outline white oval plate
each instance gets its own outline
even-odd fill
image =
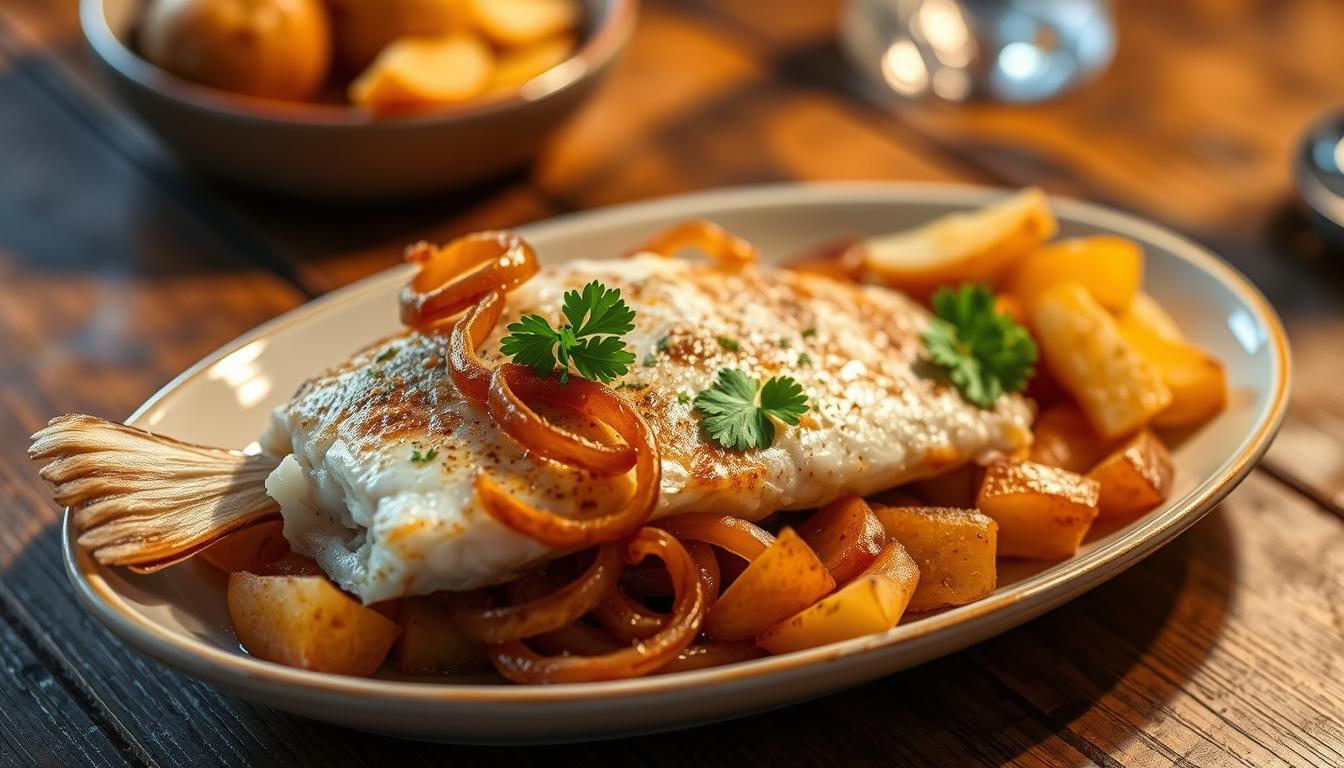
[[[904,624],[887,633],[721,668],[608,683],[531,687],[491,684],[489,680],[440,682],[348,678],[298,670],[253,659],[242,652],[226,618],[222,578],[206,566],[188,563],[148,577],[99,566],[74,545],[67,522],[64,555],[69,577],[83,605],[131,646],[223,691],[317,719],[406,737],[457,742],[543,742],[609,737],[735,717],[840,690],[950,653],[1022,623],[1104,582],[1173,538],[1205,514],[1247,474],[1266,449],[1284,413],[1289,373],[1288,348],[1279,320],[1262,296],[1239,274],[1196,245],[1150,223],[1091,205],[1056,199],[1062,236],[1115,233],[1144,243],[1148,260],[1146,287],[1173,312],[1189,337],[1227,363],[1231,407],[1176,448],[1177,481],[1171,502],[1129,526],[1089,540],[1076,557],[1058,564],[1004,567],[998,591],[980,602]],[[192,367],[139,408],[128,422],[166,434],[215,446],[247,446],[262,430],[269,412],[307,378],[397,329],[396,293],[408,276],[407,268],[396,268],[331,294],[263,325]],[[978,207],[1003,195],[1001,191],[965,187],[899,184],[772,185],[699,194],[557,218],[522,229],[547,263],[601,254],[614,256],[660,226],[686,218],[709,217],[758,244],[767,258],[780,259],[839,237],[894,232],[948,212]]]

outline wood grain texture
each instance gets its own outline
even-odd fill
[[[1115,67],[1085,90],[1044,106],[880,109],[860,99],[832,41],[837,0],[648,0],[634,43],[608,82],[531,171],[462,192],[357,213],[242,196],[186,174],[101,88],[82,50],[72,1],[10,0],[0,8],[0,343],[0,505],[0,756],[0,763],[217,765],[544,764],[573,761],[658,765],[815,764],[1108,766],[1344,764],[1344,521],[1344,399],[1336,382],[1344,353],[1344,275],[1291,209],[1286,163],[1303,120],[1334,101],[1344,51],[1325,40],[1343,19],[1336,3],[1129,0],[1117,4],[1123,45]],[[394,264],[406,242],[534,220],[565,211],[726,184],[825,178],[893,178],[1031,185],[1106,202],[1174,224],[1250,274],[1286,316],[1298,357],[1293,412],[1265,473],[1256,473],[1217,511],[1168,548],[1080,600],[974,649],[834,697],[689,732],[543,749],[445,749],[341,730],[231,699],[149,662],[120,645],[80,610],[64,581],[57,543],[57,512],[22,453],[26,435],[55,413],[73,409],[121,417],[192,361],[240,332],[317,294]]]

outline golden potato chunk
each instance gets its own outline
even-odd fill
[[[407,674],[458,674],[487,669],[490,662],[483,646],[463,636],[453,627],[448,608],[429,598],[413,597],[402,601],[399,618],[403,632],[396,645],[393,656],[398,671]]]
[[[918,480],[909,484],[908,488],[929,506],[965,508],[972,507],[981,484],[984,468],[973,461],[961,466],[926,479]]]
[[[1032,188],[975,211],[945,215],[915,229],[863,240],[854,246],[847,258],[863,265],[864,274],[873,280],[902,290],[917,298],[927,297],[938,287],[969,282],[992,282],[1020,258],[1052,237],[1057,229],[1057,222],[1042,191]]]
[[[1078,283],[1062,283],[1047,290],[1037,299],[1031,313],[1034,330],[1045,363],[1054,377],[1076,400],[1097,432],[1104,438],[1119,438],[1138,430],[1172,402],[1172,393],[1162,379],[1159,371],[1124,338],[1111,315]]]
[[[1031,461],[1081,474],[1085,474],[1114,448],[1116,441],[1106,440],[1097,435],[1082,411],[1074,403],[1064,403],[1049,408],[1042,412],[1033,426],[1033,441],[1028,457]]]
[[[505,47],[525,46],[572,32],[577,29],[581,17],[580,8],[575,0],[469,0],[470,10],[477,27],[496,43]]]
[[[225,536],[199,553],[201,559],[225,573],[256,570],[277,561],[291,551],[283,533],[283,520],[275,519],[252,525]]]
[[[891,541],[886,544],[876,560],[855,579],[834,593],[819,600],[813,605],[765,630],[757,639],[757,645],[774,654],[785,653],[887,631],[897,625],[921,579],[919,568],[899,542]]]
[[[575,38],[567,36],[562,36],[504,52],[498,57],[493,77],[490,86],[490,90],[504,90],[515,88],[562,63],[571,55],[575,48]]]
[[[331,35],[326,11],[321,0],[177,0],[148,3],[139,27],[139,46],[147,61],[188,80],[232,92],[265,98],[303,101],[314,97],[322,86],[329,70]]]
[[[998,522],[998,555],[1035,559],[1062,559],[1073,555],[1098,514],[1100,483],[1094,479],[1061,469],[1027,461],[1001,460],[988,466],[977,501],[978,510]]]
[[[494,72],[494,55],[482,41],[472,35],[452,35],[438,38],[404,38],[389,44],[369,67],[349,87],[350,101],[376,114],[389,115],[414,111],[467,100],[483,93],[489,85]]]
[[[878,555],[887,539],[882,525],[867,502],[861,498],[852,496],[839,499],[821,508],[798,527],[798,532],[830,572],[837,585],[846,583],[865,569]]]
[[[337,60],[346,73],[360,73],[394,40],[411,37],[441,37],[452,33],[472,31],[472,22],[467,0],[325,0],[331,10],[332,28]]]
[[[701,630],[713,641],[727,642],[752,638],[771,626],[809,606],[835,588],[834,579],[817,556],[792,528],[784,528],[774,543],[752,562],[720,596],[707,613]]]
[[[987,596],[995,590],[997,582],[996,560],[999,525],[991,518],[975,510],[928,507],[898,507],[876,506],[874,511],[889,537],[901,543],[919,568],[920,578],[907,610],[920,612],[967,604]]]
[[[1008,291],[1026,307],[1033,306],[1037,297],[1053,286],[1067,282],[1075,282],[1081,285],[1105,308],[1114,312],[1126,311],[1142,284],[1143,270],[1143,254],[1139,245],[1130,240],[1114,236],[1102,235],[1064,240],[1046,245],[1023,258],[1008,280]]]
[[[1222,363],[1203,350],[1184,341],[1175,341],[1122,319],[1120,326],[1121,333],[1130,345],[1159,372],[1161,378],[1172,394],[1171,403],[1154,417],[1151,423],[1158,427],[1171,428],[1193,426],[1210,419],[1225,408],[1227,400],[1226,372]]]
[[[1128,308],[1116,316],[1122,329],[1128,327],[1142,329],[1168,340],[1178,342],[1186,340],[1175,321],[1153,296],[1141,292],[1135,295]]]
[[[262,576],[239,571],[229,576],[226,598],[230,620],[241,644],[252,655],[268,661],[308,670],[355,676],[370,676],[381,664],[401,630],[395,623],[374,610],[362,605],[319,576]]]
[[[1169,493],[1174,473],[1174,465],[1168,450],[1159,438],[1147,429],[1132,438],[1092,469],[1087,475],[1100,483],[1099,516],[1104,519],[1116,519],[1131,518],[1149,510],[1163,502]]]

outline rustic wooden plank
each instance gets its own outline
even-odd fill
[[[11,765],[54,766],[71,765],[122,766],[136,756],[127,744],[117,744],[83,709],[80,702],[33,651],[10,622],[10,617],[0,608],[0,675],[6,683],[0,686],[0,764]]]

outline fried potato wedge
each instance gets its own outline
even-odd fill
[[[757,639],[757,644],[773,654],[786,653],[890,630],[898,624],[921,580],[920,570],[902,545],[895,541],[889,541],[868,568],[846,585],[807,608],[764,631]]]
[[[1098,514],[1100,484],[1097,480],[1061,469],[1027,461],[1001,460],[988,466],[976,505],[980,511],[998,523],[998,555],[1034,559],[1057,560],[1073,555]]]
[[[1170,404],[1152,418],[1152,424],[1157,427],[1170,428],[1194,426],[1210,419],[1227,407],[1227,378],[1225,368],[1221,362],[1205,351],[1185,341],[1170,339],[1122,319],[1119,327],[1124,338],[1137,352],[1155,368],[1172,395]]]
[[[798,533],[817,555],[838,585],[848,582],[869,566],[881,551],[887,537],[883,526],[868,503],[860,497],[852,496],[839,499],[821,508],[798,527]]]
[[[402,633],[394,649],[393,656],[398,671],[407,674],[460,674],[488,669],[490,665],[484,646],[463,636],[453,627],[448,608],[432,599],[423,597],[410,597],[402,602],[399,616]]]
[[[308,670],[355,676],[369,676],[379,667],[401,631],[397,624],[373,609],[365,607],[320,576],[261,576],[246,572],[230,574],[226,597],[230,620],[241,644],[253,656],[269,661]]]
[[[981,484],[984,468],[978,464],[971,462],[929,478],[911,482],[908,487],[917,497],[931,507],[960,508],[969,508],[973,506]]]
[[[929,507],[889,507],[880,505],[873,508],[889,537],[902,544],[919,569],[920,580],[907,608],[916,613],[971,603],[992,594],[997,584],[997,557],[998,525],[993,519],[975,510]]]
[[[855,244],[847,258],[861,264],[866,278],[901,290],[917,298],[928,297],[937,287],[968,282],[993,282],[1025,255],[1052,237],[1057,230],[1057,222],[1042,191],[1032,188],[975,211],[946,215],[912,230],[867,239]]]
[[[1097,434],[1084,414],[1075,403],[1062,403],[1046,409],[1038,417],[1033,427],[1033,441],[1028,457],[1031,461],[1081,474],[1085,474],[1115,447],[1115,441],[1102,438]]]
[[[490,84],[495,68],[494,54],[482,41],[472,35],[461,34],[435,38],[403,38],[388,45],[375,60],[348,88],[350,101],[378,115],[399,114],[466,100],[483,93]]]
[[[1150,295],[1141,292],[1135,295],[1128,308],[1116,316],[1121,329],[1130,328],[1141,329],[1170,341],[1181,342],[1186,340],[1177,323],[1159,302]]]
[[[1054,377],[1076,400],[1098,433],[1108,439],[1123,437],[1140,429],[1172,403],[1172,394],[1155,366],[1143,357],[1121,333],[1115,319],[1078,283],[1062,283],[1049,289],[1039,296],[1032,309],[1032,325],[1046,365]]]
[[[411,37],[438,37],[472,30],[472,22],[467,0],[324,0],[329,8],[337,61],[344,71],[351,74],[361,73],[394,40]]]
[[[1174,473],[1174,463],[1166,447],[1158,437],[1145,429],[1132,438],[1092,469],[1087,475],[1100,483],[1099,511],[1101,519],[1127,519],[1135,517],[1161,504],[1169,494]]]
[[[517,87],[549,70],[565,61],[575,49],[576,41],[572,36],[563,36],[545,40],[520,48],[506,51],[498,56],[494,73],[489,90],[505,90]]]
[[[570,33],[577,29],[581,16],[580,9],[576,0],[469,0],[470,12],[478,28],[497,44],[506,47],[526,46],[551,38]]]
[[[224,573],[231,573],[239,571],[254,571],[275,562],[290,552],[290,548],[283,534],[283,521],[278,518],[244,528],[226,536],[198,553],[201,559]]]
[[[711,639],[721,643],[753,638],[769,627],[811,605],[834,589],[835,581],[819,558],[793,529],[784,527],[774,543],[745,569],[720,596],[707,613],[701,630]]]
[[[1059,283],[1075,282],[1081,285],[1104,307],[1113,312],[1126,311],[1142,284],[1144,262],[1142,248],[1133,241],[1116,236],[1100,235],[1088,237],[1068,239],[1046,245],[1025,256],[1013,271],[1007,282],[1008,292],[1026,307],[1033,306],[1037,297]]]

